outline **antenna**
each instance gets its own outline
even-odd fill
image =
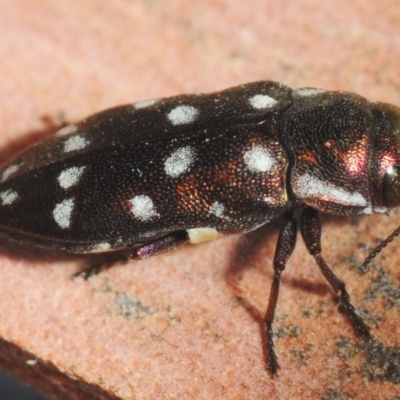
[[[360,267],[361,273],[363,273],[367,272],[369,264],[370,264],[373,259],[377,257],[380,252],[400,234],[400,226],[399,226],[384,240],[372,251],[370,253]]]

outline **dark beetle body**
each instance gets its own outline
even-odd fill
[[[73,133],[55,137],[32,148],[10,164],[20,167],[0,187],[0,194],[11,190],[19,195],[17,200],[0,208],[0,227],[11,235],[22,235],[42,245],[75,251],[90,251],[106,241],[114,249],[140,244],[178,230],[200,227],[212,227],[223,233],[249,231],[280,215],[290,204],[286,188],[286,172],[288,161],[279,139],[280,114],[290,105],[288,88],[271,82],[245,86],[210,95],[186,95],[157,101],[154,105],[136,109],[135,105],[118,107],[95,115],[81,122]],[[246,166],[242,157],[255,146],[265,147],[277,163],[266,173],[251,172]],[[168,113],[180,106],[186,106],[198,110],[198,116],[193,122],[174,125],[168,118]],[[272,95],[279,101],[273,110],[255,109],[247,100],[252,96],[259,93]],[[59,174],[71,168],[84,168],[78,183],[66,189],[59,186]],[[65,200],[73,200],[68,227],[56,222],[53,210]],[[147,215],[135,217],[130,201],[137,196],[150,201]],[[78,137],[84,147],[66,152],[64,147]],[[177,172],[166,172],[165,164],[175,153]],[[220,203],[224,207],[223,215],[212,214],[212,208],[218,201],[216,214]],[[179,174],[179,164],[185,170]]]
[[[75,252],[100,252],[130,249],[132,258],[144,258],[176,247],[185,242],[198,243],[225,235],[250,231],[284,214],[287,221],[281,231],[274,262],[275,273],[268,310],[265,319],[266,346],[270,356],[268,367],[275,374],[278,367],[272,337],[272,326],[281,274],[294,247],[297,227],[293,215],[295,209],[304,208],[301,224],[303,237],[311,254],[341,300],[356,329],[366,338],[370,333],[351,302],[343,282],[335,276],[321,256],[320,233],[317,212],[321,211],[342,215],[352,215],[388,212],[400,204],[400,109],[387,104],[370,102],[358,95],[348,92],[332,92],[309,88],[293,90],[281,84],[266,81],[248,84],[207,95],[185,95],[117,107],[94,115],[77,124],[64,127],[52,137],[32,147],[4,166],[0,172],[0,234],[21,242],[31,243],[44,247]]]
[[[327,92],[315,89],[292,90],[284,85],[271,82],[258,82],[207,95],[185,95],[159,100],[152,104],[140,103],[114,108],[95,115],[74,126],[65,127],[54,137],[35,145],[2,168],[0,188],[0,231],[7,235],[48,247],[78,252],[110,250],[137,246],[175,231],[207,227],[223,235],[249,231],[304,203],[318,210],[339,214],[365,214],[388,211],[382,195],[383,177],[389,165],[400,165],[399,138],[399,111],[392,106],[369,102],[356,94],[343,92]],[[181,107],[175,118],[168,115]]]

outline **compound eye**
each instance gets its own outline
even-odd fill
[[[400,206],[400,166],[390,166],[387,170],[384,176],[383,181],[383,206],[389,208],[394,208]]]

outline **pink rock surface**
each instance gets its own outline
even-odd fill
[[[69,279],[80,268],[76,262],[42,261],[0,249],[0,367],[39,388],[54,399],[215,399],[392,398],[400,394],[399,239],[385,250],[366,275],[358,275],[356,268],[379,239],[387,236],[398,223],[399,212],[390,217],[324,218],[324,255],[347,285],[355,304],[365,311],[376,340],[373,347],[358,339],[345,317],[337,312],[335,297],[300,241],[283,277],[276,328],[282,335],[276,342],[281,365],[280,378],[272,378],[266,371],[261,342],[262,319],[265,312],[272,275],[272,261],[278,229],[275,225],[245,237],[235,237],[190,247],[158,257],[113,268],[87,281]],[[400,104],[400,7],[393,0],[321,2],[314,0],[280,2],[255,0],[251,2],[213,1],[94,1],[66,2],[18,0],[0,3],[0,49],[1,159],[55,128],[57,112],[65,112],[71,122],[105,108],[142,99],[188,92],[208,92],[255,80],[277,80],[293,87],[310,86],[358,92],[370,99]]]

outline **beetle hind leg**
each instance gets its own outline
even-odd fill
[[[137,247],[132,248],[121,251],[102,253],[103,255],[100,261],[97,257],[94,262],[89,263],[89,267],[73,275],[73,277],[82,277],[86,279],[103,271],[112,267],[117,264],[125,263],[131,259],[135,260],[139,260],[167,252],[177,248],[189,241],[189,237],[186,230],[173,232],[163,237],[142,244]]]
[[[132,259],[139,260],[170,251],[175,249],[181,246],[189,241],[189,237],[186,230],[179,231],[173,232],[165,236],[150,242],[144,244],[138,247],[131,251],[129,257]]]
[[[319,220],[317,211],[311,208],[306,208],[302,214],[301,225],[301,232],[309,253],[313,256],[320,270],[337,295],[338,293],[340,304],[338,309],[348,316],[353,326],[360,335],[369,340],[372,336],[368,327],[363,320],[357,309],[352,303],[343,281],[339,278],[325,261],[321,254],[321,225]]]

